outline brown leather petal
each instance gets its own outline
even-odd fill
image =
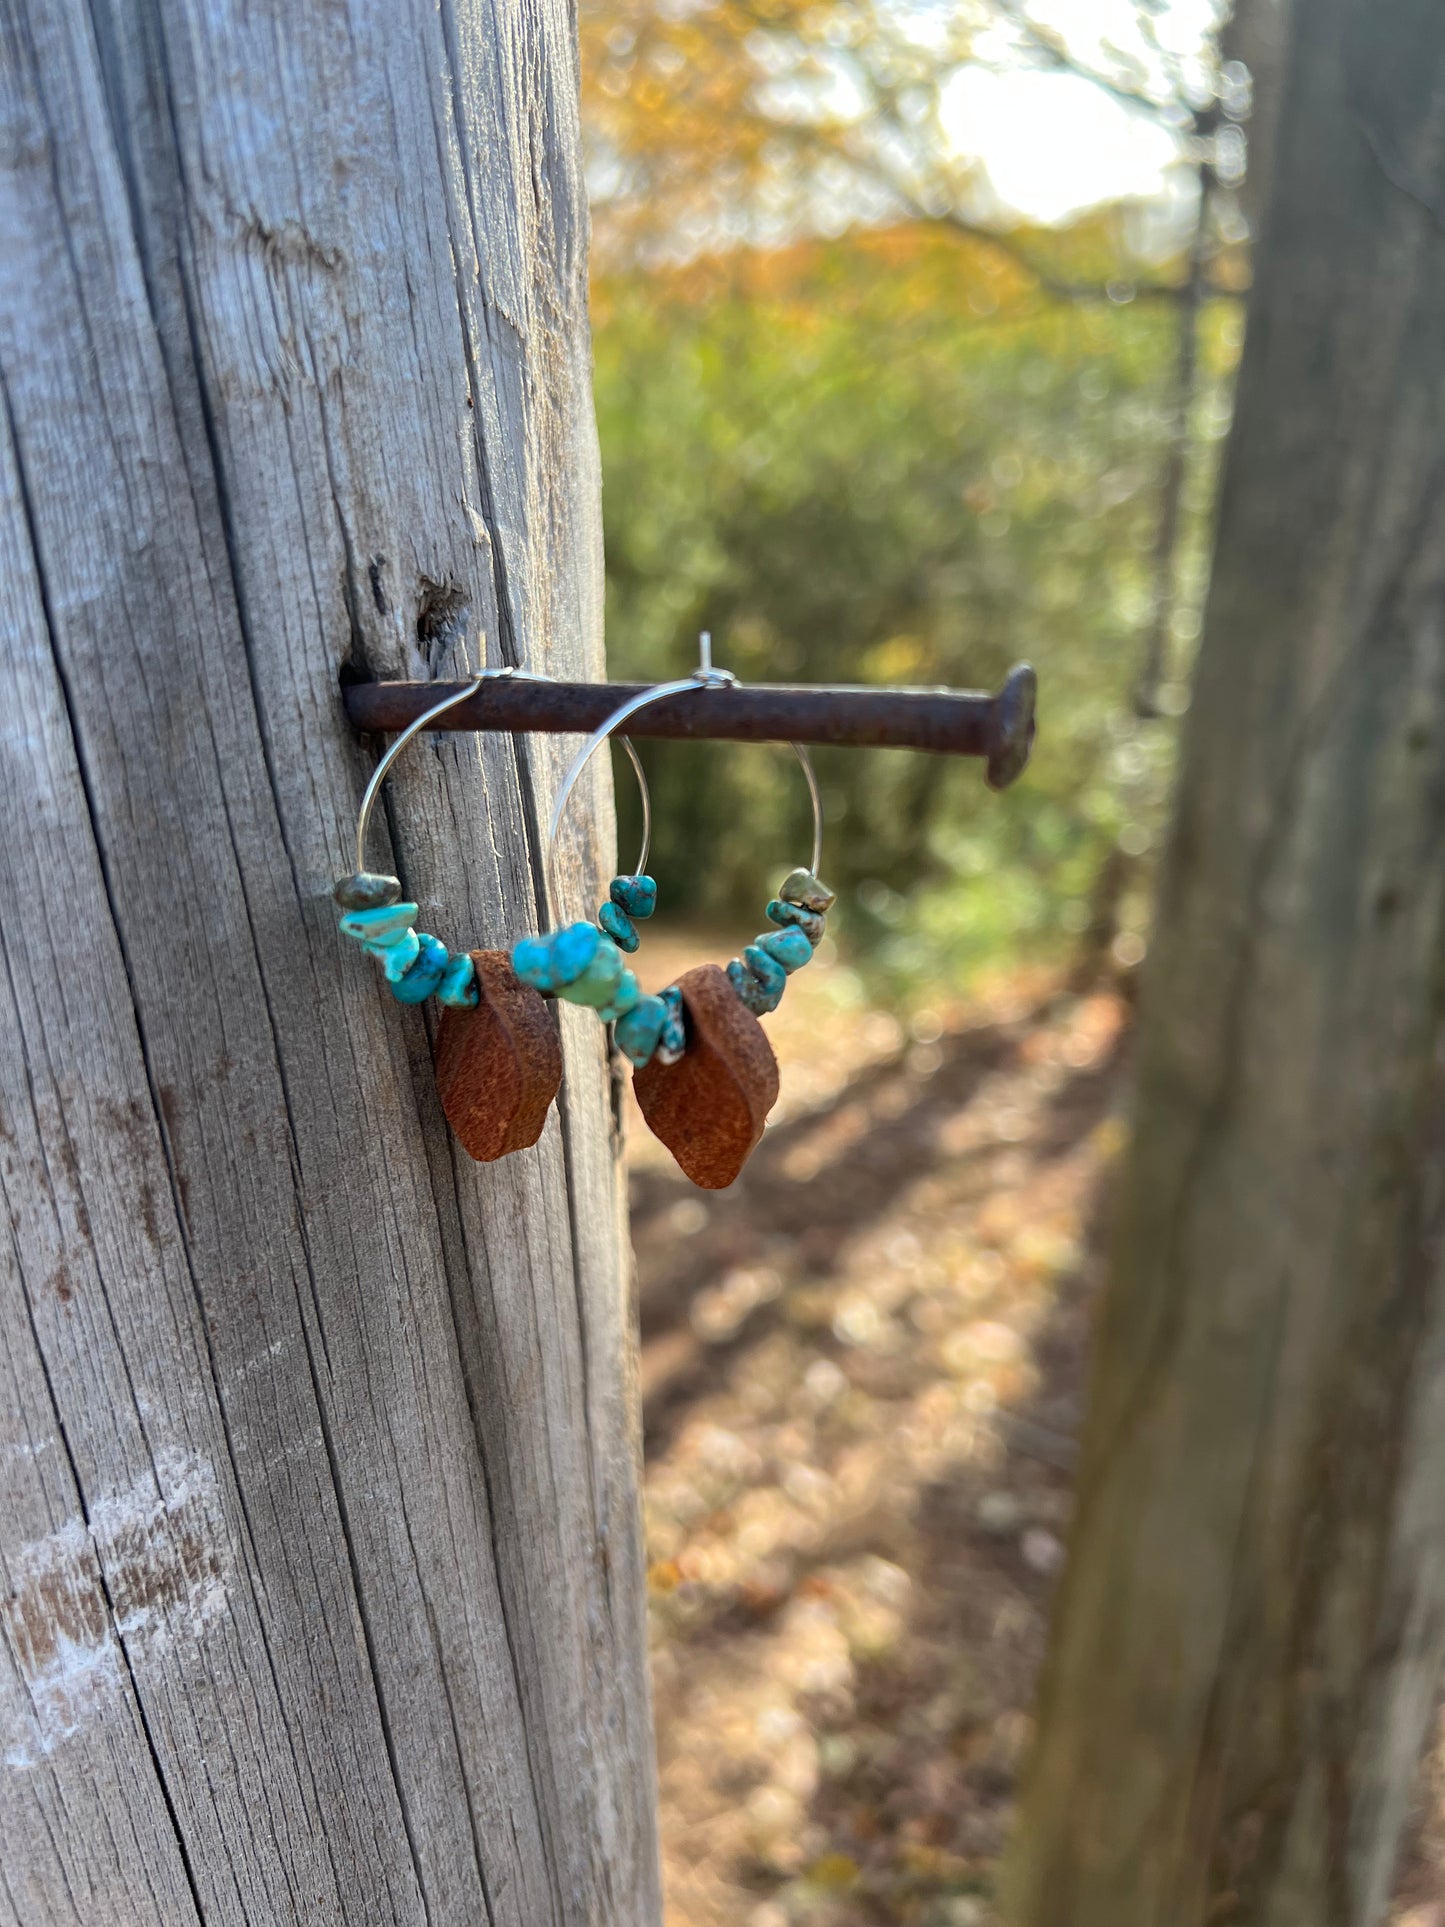
[[[487,1162],[536,1143],[561,1082],[562,1058],[555,1018],[538,992],[516,980],[507,951],[489,950],[472,952],[480,1001],[473,1009],[444,1008],[435,1047],[435,1074],[444,1112],[459,1141],[475,1161]]]
[[[656,1136],[668,1147],[685,1175],[702,1188],[719,1189],[733,1183],[759,1139],[780,1087],[775,1055],[756,1017],[742,1004],[722,968],[708,963],[685,972],[678,980],[687,1016],[689,1043],[685,1054],[670,1066],[654,1058],[634,1077],[634,1090],[644,1118]]]

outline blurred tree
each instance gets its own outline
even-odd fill
[[[1043,671],[1047,752],[1002,811],[988,803],[974,768],[891,752],[842,752],[818,759],[829,806],[828,865],[851,944],[910,977],[957,982],[971,966],[1009,951],[1068,948],[1093,918],[1096,878],[1122,835],[1136,858],[1149,843],[1169,765],[1170,735],[1127,729],[1136,633],[1148,607],[1154,536],[1152,483],[1169,422],[1156,403],[1174,332],[1158,307],[1063,308],[1040,297],[1014,264],[925,226],[732,254],[671,272],[605,276],[594,288],[611,658],[618,672],[652,677],[684,668],[699,626],[714,626],[727,664],[751,679],[994,682],[1015,658],[1031,656]],[[806,833],[806,799],[784,756],[655,744],[644,749],[657,788],[660,880],[670,907],[756,918],[759,852],[787,864]],[[1221,433],[1236,338],[1233,310],[1214,303],[1201,330],[1210,401],[1197,415],[1205,439]],[[1201,557],[1211,485],[1201,469],[1183,507],[1193,554]]]
[[[697,626],[716,627],[722,653],[748,675],[982,681],[1022,652],[1045,657],[1048,771],[1002,821],[982,822],[966,773],[893,757],[839,765],[830,860],[854,902],[850,935],[876,959],[950,976],[1005,946],[1079,939],[1106,953],[1121,923],[1141,920],[1145,859],[1168,765],[1173,730],[1140,728],[1178,698],[1176,662],[1191,640],[1232,325],[1208,299],[1243,276],[1232,205],[1240,92],[1207,43],[1189,59],[1168,49],[1142,5],[1131,49],[1071,47],[1006,0],[924,14],[873,0],[673,7],[660,0],[590,0],[581,17],[597,250],[594,279],[613,662],[627,673],[674,673],[691,658]],[[1151,269],[1143,302],[1129,220],[1117,208],[1056,231],[995,224],[983,178],[949,131],[948,94],[966,66],[1063,67],[1172,128],[1202,187],[1181,265]],[[673,907],[722,909],[758,887],[718,850],[721,824],[746,804],[796,825],[786,771],[734,759],[701,787],[680,752],[659,750],[660,868]]]
[[[1186,165],[1205,158],[1230,185],[1238,178],[1237,136],[1214,108],[1234,101],[1209,35],[1186,54],[1161,38],[1156,0],[1135,0],[1131,33],[1069,38],[1036,18],[1020,0],[961,0],[944,7],[908,8],[889,0],[717,0],[704,7],[678,6],[671,0],[582,0],[580,23],[596,245],[604,267],[628,261],[674,262],[731,243],[759,245],[875,224],[928,220],[975,239],[1023,266],[1041,289],[1069,299],[1188,293],[1187,277],[1144,278],[1125,222],[1114,222],[1109,251],[1078,262],[1055,233],[1031,233],[995,201],[985,172],[960,141],[950,95],[962,73],[981,66],[1067,72],[1102,90],[1125,111],[1170,128]],[[1226,217],[1218,225],[1217,244],[1240,238]],[[1224,286],[1237,285],[1240,263],[1223,263]]]
[[[1429,0],[1320,0],[1293,13],[1257,278],[1181,788],[1144,1000],[1138,1109],[1094,1374],[1073,1543],[1055,1626],[1005,1916],[1011,1927],[1372,1927],[1383,1917],[1402,1817],[1445,1651],[1445,627],[1443,615],[1445,405],[1445,162],[1437,108],[1445,85],[1445,15]]]

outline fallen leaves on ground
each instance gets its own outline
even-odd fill
[[[1050,1588],[1062,1562],[1088,1305],[1100,1273],[1095,1226],[1100,1180],[1123,1139],[1118,1113],[1125,1008],[1115,995],[1069,996],[1047,977],[1014,982],[961,1008],[926,1011],[905,1025],[869,1005],[854,973],[824,958],[795,980],[769,1028],[783,1071],[780,1105],[743,1178],[724,1195],[693,1191],[635,1117],[631,1133],[648,1460],[646,1496],[669,1927],[982,1927],[1023,1752]],[[649,941],[651,975],[674,971],[699,953]]]
[[[648,1548],[668,1927],[997,1927],[991,1897],[1024,1753],[1051,1589],[1063,1562],[1091,1307],[1102,1279],[1103,1200],[1122,1143],[1127,1006],[1111,992],[1080,996],[1037,974],[902,1021],[870,1005],[858,976],[822,952],[766,1025],[781,1063],[781,1101],[742,1179],[722,1195],[694,1191],[633,1111],[628,1138],[642,1318]],[[1395,1913],[1396,1927],[1445,1927],[1445,1727],[1420,1781]],[[729,946],[650,930],[642,962],[651,985]]]

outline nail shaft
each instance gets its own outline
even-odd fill
[[[639,737],[744,742],[797,742],[819,745],[901,747],[986,759],[988,783],[1001,790],[1014,780],[1027,763],[1034,732],[1035,674],[1028,665],[1018,665],[997,693],[934,689],[738,685],[661,700],[638,715],[628,732]],[[575,683],[525,680],[492,680],[436,720],[436,729],[588,734],[645,685]],[[379,733],[401,730],[460,684],[380,682],[351,685],[345,692],[346,712],[356,729]]]

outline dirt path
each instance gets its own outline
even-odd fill
[[[771,1029],[783,1069],[783,1096],[766,1138],[733,1191],[709,1198],[687,1186],[639,1123],[633,1128],[634,1222],[642,1297],[651,1571],[670,1927],[784,1927],[784,1923],[980,1923],[1022,1750],[1050,1583],[1061,1561],[1087,1304],[1098,1270],[1092,1234],[1100,1174],[1116,1147],[1124,1009],[1114,997],[1061,998],[1036,981],[957,1012],[926,1013],[909,1032],[865,1004],[852,973],[823,963],[795,981]],[[681,961],[651,944],[654,974]]]
[[[782,1067],[782,1098],[763,1143],[733,1190],[709,1196],[688,1186],[633,1113],[629,1149],[642,1312],[648,1521],[669,1927],[992,1927],[992,1875],[1011,1812],[1052,1584],[1062,1562],[1091,1302],[1100,1282],[1107,1178],[1122,1142],[1127,1010],[1114,995],[1071,997],[1040,977],[955,1009],[922,1013],[909,1030],[868,1004],[853,973],[820,957],[768,1024]],[[1445,1927],[1444,1758],[1429,1762],[1396,1920],[1403,1927]],[[644,957],[649,985],[728,945],[650,934]]]

